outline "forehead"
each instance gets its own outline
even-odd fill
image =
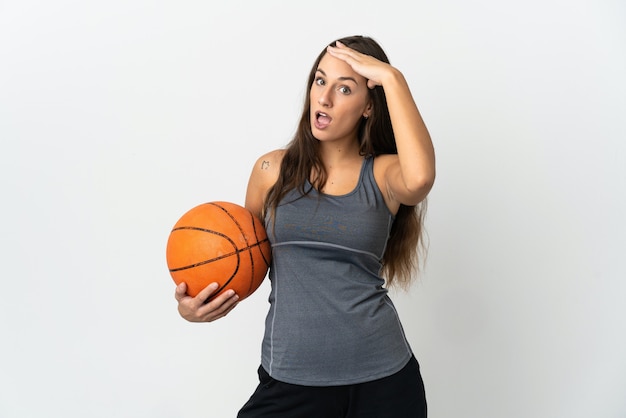
[[[323,71],[328,79],[340,79],[351,78],[356,80],[359,84],[365,80],[365,78],[354,71],[351,66],[342,60],[334,57],[327,53],[326,53],[319,62],[317,69]]]

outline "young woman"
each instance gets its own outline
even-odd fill
[[[270,309],[266,319],[258,388],[239,412],[240,418],[255,417],[359,417],[394,418],[426,416],[426,402],[419,366],[406,339],[396,311],[386,291],[389,285],[407,286],[418,267],[426,199],[435,179],[435,160],[432,142],[403,74],[392,66],[378,43],[369,37],[353,36],[334,41],[319,54],[309,75],[307,96],[297,132],[286,149],[272,151],[260,157],[253,168],[246,195],[246,207],[265,221],[272,246]],[[218,287],[211,284],[194,298],[187,295],[184,283],[176,288],[179,312],[186,320],[210,322],[226,315],[237,305],[237,294],[225,293],[205,305],[205,301]]]

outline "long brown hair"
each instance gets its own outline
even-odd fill
[[[303,109],[295,135],[285,150],[277,182],[269,189],[265,203],[264,212],[269,212],[270,218],[274,217],[277,206],[288,191],[298,189],[302,194],[306,194],[311,190],[304,190],[308,179],[317,190],[322,190],[327,180],[327,173],[320,156],[319,142],[312,134],[310,122],[310,88],[313,84],[318,66],[326,52],[325,48],[316,59],[309,74]],[[396,215],[382,260],[383,272],[389,286],[393,284],[406,289],[420,266],[421,256],[426,254],[425,233],[423,226],[426,210],[426,199],[416,206],[401,205]],[[361,119],[357,135],[360,147],[360,154],[375,156],[383,154],[398,154],[384,91],[381,86],[377,86],[368,92],[373,105],[370,117]],[[358,35],[343,38],[338,41],[361,53],[372,56],[383,62],[389,63],[387,56],[378,43],[371,38]],[[316,176],[311,179],[312,172]],[[336,40],[330,44],[336,45]]]

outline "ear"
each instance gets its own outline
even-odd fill
[[[363,113],[363,117],[366,119],[370,117],[373,110],[373,104],[371,100],[370,100],[366,106],[366,107]]]

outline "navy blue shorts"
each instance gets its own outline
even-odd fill
[[[258,371],[260,383],[248,401],[238,413],[237,418],[261,418],[265,417],[310,418],[427,418],[427,408],[424,387],[418,363],[414,356],[408,364],[401,370],[393,375],[374,381],[351,385],[319,387],[295,385],[274,380],[261,366]]]

